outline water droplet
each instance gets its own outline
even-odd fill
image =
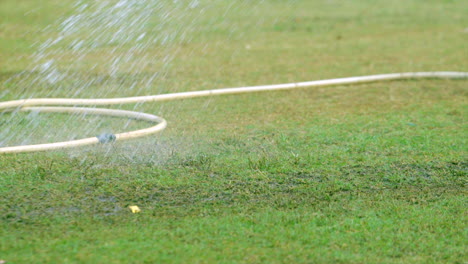
[[[140,41],[145,37],[146,33],[142,33],[137,39],[136,41]]]
[[[45,72],[50,69],[54,62],[53,58],[52,60],[49,60],[41,65],[41,71],[44,72]]]

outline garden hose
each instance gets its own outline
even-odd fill
[[[115,134],[105,134],[95,137],[52,143],[3,147],[0,148],[0,153],[11,153],[34,152],[70,148],[88,145],[106,143],[142,137],[162,131],[167,125],[166,119],[150,114],[140,112],[100,108],[94,106],[129,104],[164,101],[221,95],[248,93],[265,91],[286,90],[299,88],[354,84],[393,80],[431,78],[454,79],[468,78],[468,72],[409,72],[407,73],[397,73],[341,78],[303,82],[271,85],[255,86],[206,90],[186,92],[123,98],[93,99],[44,98],[18,100],[2,102],[0,104],[0,112],[24,111],[47,112],[56,112],[76,114],[88,114],[121,117],[148,121],[156,124],[148,128]],[[91,107],[77,107],[79,106],[93,106]]]

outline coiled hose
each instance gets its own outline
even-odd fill
[[[122,104],[128,104],[163,101],[220,95],[236,94],[269,91],[294,89],[299,88],[354,84],[393,80],[430,78],[449,79],[457,79],[468,78],[468,72],[409,72],[407,73],[397,73],[352,77],[283,84],[218,89],[144,96],[135,97],[100,99],[79,99],[57,98],[43,98],[8,101],[0,103],[0,112],[22,111],[55,112],[78,114],[90,114],[130,118],[152,122],[157,124],[149,128],[116,134],[107,134],[88,138],[52,143],[28,145],[4,147],[0,148],[0,154],[44,151],[77,147],[81,146],[118,141],[141,137],[156,133],[165,129],[167,125],[166,119],[150,114],[140,112],[121,110],[102,108],[96,108],[95,106]],[[92,108],[88,107],[77,107],[80,106],[93,106]]]

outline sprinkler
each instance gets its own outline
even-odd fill
[[[351,77],[293,83],[220,89],[165,94],[133,97],[101,99],[79,99],[57,98],[43,98],[8,101],[0,103],[0,112],[23,111],[50,112],[56,112],[76,114],[90,114],[129,118],[151,122],[155,124],[149,128],[115,134],[102,134],[96,137],[61,142],[31,145],[4,147],[0,148],[0,153],[15,153],[45,151],[52,150],[70,148],[88,145],[109,143],[147,136],[164,130],[167,125],[166,119],[150,114],[139,112],[104,108],[75,107],[78,106],[95,106],[152,102],[164,101],[220,95],[237,94],[267,91],[286,90],[310,87],[321,87],[326,86],[355,84],[394,80],[431,78],[448,79],[457,79],[468,78],[468,72],[409,72],[407,73],[396,73]]]
[[[116,140],[116,136],[114,134],[110,133],[105,133],[97,136],[99,143],[105,144],[113,142]]]

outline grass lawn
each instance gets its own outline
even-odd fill
[[[170,124],[162,134],[132,141],[70,150],[0,156],[0,259],[12,263],[463,263],[467,261],[467,148],[468,84],[466,80],[413,80],[227,96],[120,107],[162,115]],[[156,15],[145,27],[150,37],[162,32],[181,32],[183,25],[190,25],[189,39],[175,38],[170,45],[157,44],[131,55],[145,63],[135,69],[124,64],[111,75],[105,70],[114,51],[112,45],[96,48],[80,59],[69,49],[61,47],[55,56],[57,65],[73,72],[73,77],[58,84],[30,81],[45,74],[33,66],[39,43],[57,36],[56,21],[74,14],[73,1],[1,0],[0,5],[0,101],[31,97],[113,97],[291,82],[395,72],[436,71],[468,71],[468,5],[467,1],[375,0],[351,1],[332,0],[198,1],[205,9],[201,17],[197,8],[173,10],[167,24]],[[148,126],[140,122],[116,119],[50,114],[0,114],[0,144],[35,143],[96,135],[102,131],[119,131]],[[165,71],[150,84],[137,89],[125,88],[153,76],[155,69]],[[160,66],[158,58],[167,53],[174,55],[170,64]],[[141,212],[133,215],[128,205],[139,205]],[[123,53],[136,44],[128,43],[119,47]],[[84,87],[79,86],[88,80],[104,80]],[[27,72],[27,81],[18,81],[20,72]],[[152,64],[144,58],[155,58]]]

